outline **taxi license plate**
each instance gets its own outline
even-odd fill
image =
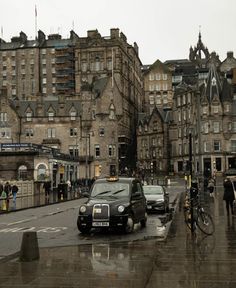
[[[109,222],[93,222],[92,225],[94,227],[108,227],[109,226]]]

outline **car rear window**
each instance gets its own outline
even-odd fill
[[[156,187],[152,186],[154,187],[148,186],[144,186],[144,188],[143,186],[144,194],[163,194],[163,188],[161,187]]]

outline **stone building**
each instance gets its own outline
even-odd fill
[[[8,97],[27,100],[35,96],[40,93],[43,97],[49,95],[59,95],[63,94],[70,95],[74,95],[75,91],[75,76],[74,67],[75,63],[74,54],[74,46],[78,37],[72,30],[69,39],[62,39],[60,34],[55,34],[49,35],[47,40],[45,34],[39,30],[37,39],[33,40],[28,40],[27,35],[21,31],[19,37],[12,37],[10,42],[6,42],[2,39],[0,39],[0,76],[1,74],[0,88],[6,86],[8,89]]]
[[[49,35],[47,39],[44,33],[39,30],[37,40],[28,40],[26,35],[22,31],[19,37],[13,37],[9,43],[0,39],[0,88],[7,88],[7,96],[15,114],[8,126],[9,137],[1,137],[0,142],[27,143],[42,145],[57,149],[62,153],[78,157],[79,166],[78,177],[90,178],[111,173],[122,173],[126,167],[134,170],[136,163],[136,129],[138,112],[141,111],[143,86],[141,68],[141,62],[138,55],[138,47],[135,42],[133,46],[128,43],[125,35],[117,29],[111,29],[109,36],[102,37],[97,30],[88,31],[87,37],[80,37],[72,30],[69,39],[62,39],[59,34]],[[1,117],[5,117],[6,110],[2,109]],[[3,128],[7,131],[6,123],[1,122]]]
[[[172,72],[167,65],[163,64],[160,60],[156,60],[152,65],[144,65],[142,69],[143,73],[144,83],[144,109],[151,115],[152,111],[155,107],[163,109],[170,109],[172,106],[173,95],[172,82]]]
[[[112,173],[123,173],[126,168],[130,170],[135,169],[136,163],[136,129],[138,112],[141,111],[143,93],[143,86],[141,68],[141,62],[138,56],[138,47],[135,42],[133,47],[128,43],[125,35],[117,29],[111,29],[109,37],[102,37],[97,30],[89,31],[87,37],[81,39],[77,44],[75,53],[76,59],[76,94],[78,94],[83,106],[82,125],[82,137],[89,140],[90,153],[94,156],[94,161],[91,168],[97,177],[101,172],[103,176]]]
[[[46,181],[50,180],[55,188],[61,180],[77,180],[79,173],[78,169],[79,167],[77,136],[77,128],[80,122],[81,103],[77,101],[58,101],[46,98],[42,105],[41,101],[33,100],[29,101],[8,99],[7,94],[7,89],[2,88],[0,92],[0,155],[1,162],[0,167],[0,178],[8,180],[12,179],[25,180]],[[63,139],[70,139],[70,141],[63,141]],[[60,151],[68,151],[64,154]]]
[[[152,111],[151,115],[148,115],[142,112],[139,116],[139,120],[137,130],[137,155],[138,159],[137,166],[138,174],[143,178],[155,178],[159,175],[165,175],[168,170],[169,172],[169,152],[168,148],[170,144],[169,142],[168,125],[170,118],[170,111],[165,111],[162,109],[158,109],[156,106]]]
[[[155,130],[151,120],[154,116],[150,113],[149,106],[140,116],[140,120],[139,124],[145,128],[137,128],[138,138],[138,162],[142,168],[144,167],[148,174],[153,173],[159,176],[161,168],[164,174],[172,172],[179,174],[187,173],[190,169],[189,157],[190,153],[190,138],[192,145],[192,169],[196,175],[199,174],[207,176],[224,173],[228,169],[236,167],[235,154],[235,97],[236,93],[235,70],[235,59],[232,52],[227,53],[227,57],[222,63],[215,52],[209,53],[208,49],[203,45],[200,32],[197,44],[194,48],[190,47],[189,59],[168,60],[163,63],[170,68],[172,75],[172,84],[173,90],[172,109],[167,113],[168,117],[159,117],[159,125],[163,127],[160,134]],[[153,150],[153,143],[162,138],[167,140],[163,142],[163,148],[165,157],[156,161],[155,156],[149,153]],[[157,169],[153,170],[153,163],[157,162]],[[153,140],[149,140],[150,136]]]

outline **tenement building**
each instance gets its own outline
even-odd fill
[[[11,42],[6,42],[0,38],[0,86],[2,90],[1,97],[5,104],[0,107],[1,118],[0,123],[0,144],[13,144],[6,146],[1,146],[2,151],[12,151],[17,157],[16,148],[22,149],[24,143],[39,145],[53,149],[71,157],[71,163],[62,163],[67,169],[63,169],[58,165],[54,165],[54,170],[58,168],[60,179],[68,180],[77,171],[76,178],[86,178],[113,173],[121,173],[126,169],[135,169],[136,149],[136,129],[138,114],[143,103],[142,98],[143,85],[141,69],[141,63],[138,53],[138,47],[135,42],[133,46],[128,43],[125,35],[117,29],[111,29],[109,36],[101,36],[97,30],[89,31],[86,37],[80,37],[72,30],[68,39],[62,39],[61,35],[57,34],[46,36],[42,31],[38,31],[38,37],[34,40],[29,40],[23,31],[18,37],[12,37]],[[76,157],[78,168],[73,162]],[[73,173],[69,173],[70,169],[73,169]],[[24,165],[23,160],[20,165]]]

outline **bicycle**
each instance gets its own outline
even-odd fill
[[[186,194],[185,200],[184,203],[184,216],[185,222],[188,228],[191,229],[193,226],[193,230],[195,231],[197,227],[201,230],[200,231],[207,235],[211,235],[215,232],[215,227],[214,222],[211,215],[207,212],[204,209],[200,204],[198,200],[198,196],[196,196],[190,201],[190,197]],[[191,204],[190,202],[192,202],[193,208],[193,223],[190,222],[192,222],[191,215]],[[193,225],[191,228],[191,224],[193,224]]]

